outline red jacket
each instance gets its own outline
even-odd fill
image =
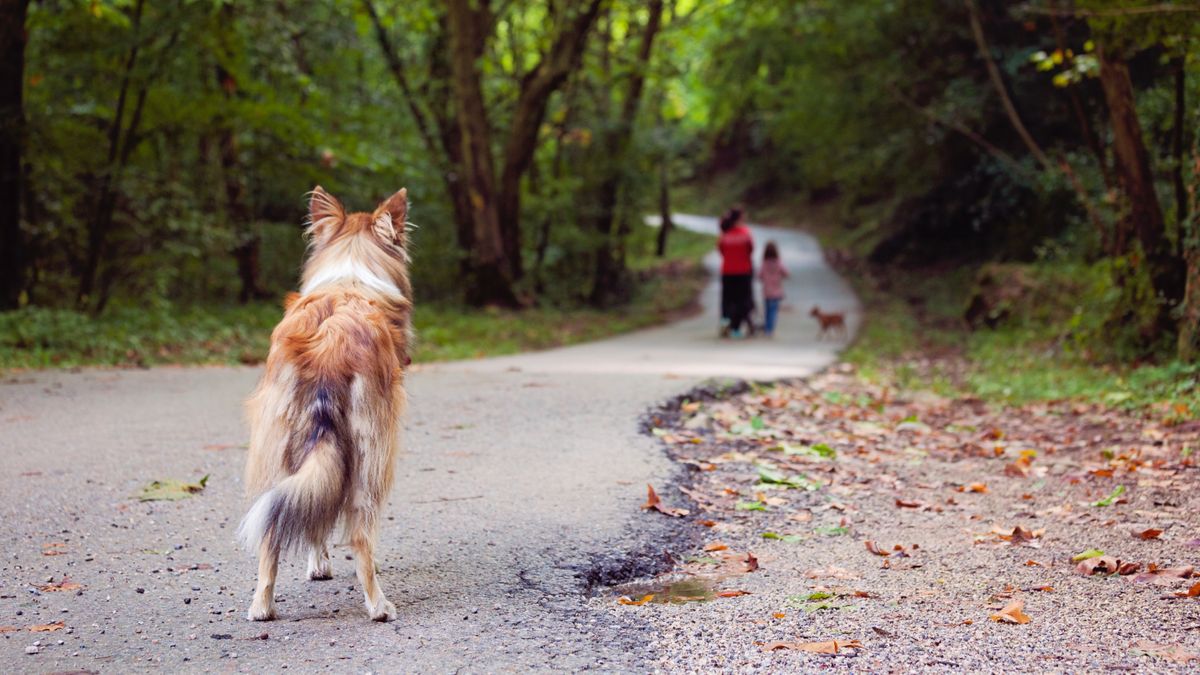
[[[717,246],[722,256],[721,275],[748,275],[753,273],[752,255],[753,251],[753,240],[749,229],[743,225],[738,225],[720,235]]]

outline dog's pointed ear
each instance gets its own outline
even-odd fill
[[[408,201],[406,188],[402,188],[378,206],[372,217],[374,232],[383,240],[401,248],[406,245]]]
[[[307,233],[314,245],[321,245],[328,241],[342,224],[345,218],[345,212],[341,203],[335,198],[318,185],[310,192],[309,221]]]

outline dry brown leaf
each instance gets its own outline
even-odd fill
[[[1025,561],[1024,566],[1044,566],[1043,564],[1037,561],[1030,559],[1030,560]]]
[[[44,544],[42,554],[44,556],[55,556],[64,555],[68,553],[65,549],[67,545],[63,542],[49,542],[51,543]]]
[[[622,596],[618,598],[617,602],[622,605],[635,606],[642,606],[652,601],[655,596],[654,594],[647,594],[638,600],[634,600],[627,596]]]
[[[1154,643],[1147,640],[1137,640],[1130,647],[1137,651],[1143,652],[1148,655],[1179,663],[1186,663],[1195,659],[1200,659],[1200,655],[1185,650],[1183,646],[1179,645],[1163,645]]]
[[[1096,574],[1103,574],[1110,575],[1114,574],[1118,571],[1120,564],[1116,559],[1110,556],[1098,556],[1081,561],[1076,567],[1077,572],[1086,576],[1090,576]]]
[[[867,550],[876,555],[886,557],[891,555],[891,552],[881,549],[875,541],[868,540],[864,542]]]
[[[1139,532],[1134,532],[1133,536],[1138,539],[1147,540],[1158,539],[1164,530],[1154,528],[1150,528]]]
[[[908,501],[897,498],[895,501],[895,506],[899,508],[920,508],[924,506],[922,502],[916,501]]]
[[[44,585],[37,585],[36,587],[39,591],[46,592],[68,592],[83,589],[82,585],[72,581],[67,577],[64,578],[58,582]]]
[[[712,542],[705,545],[703,551],[710,552],[723,551],[728,549],[728,546],[726,544],[719,542]]]
[[[764,651],[773,651],[781,649],[795,650],[818,654],[836,655],[845,649],[862,649],[863,645],[857,640],[840,641],[832,640],[833,641],[803,643],[779,641],[764,645]]]
[[[1126,576],[1136,573],[1141,567],[1141,563],[1133,562],[1125,562],[1119,564],[1117,570],[1117,575]]]
[[[1200,582],[1194,584],[1186,591],[1181,591],[1174,593],[1175,597],[1184,597],[1191,598],[1200,597]]]
[[[805,573],[805,577],[812,579],[828,578],[846,580],[852,580],[860,578],[857,575],[843,568],[833,566],[826,568],[822,568],[810,570]]]
[[[660,498],[651,485],[647,484],[648,493],[647,502],[640,507],[644,510],[655,510],[666,515],[673,517],[682,517],[688,515],[689,511],[685,509],[667,507],[663,505]]]
[[[1011,602],[998,612],[990,615],[990,619],[997,622],[1019,624],[1025,624],[1030,622],[1031,618],[1023,612],[1024,600],[1016,599]]]
[[[1171,585],[1179,580],[1189,578],[1193,575],[1194,569],[1192,566],[1186,566],[1170,568],[1158,568],[1156,564],[1151,563],[1147,571],[1132,578],[1134,582],[1147,582],[1162,585]]]
[[[62,621],[58,621],[47,624],[29,626],[29,632],[53,632],[64,628],[66,624]]]
[[[20,627],[14,626],[0,626],[0,633],[15,632],[22,630]]]
[[[748,591],[731,589],[732,590],[723,590],[716,593],[717,597],[728,598],[738,597],[752,594]]]
[[[746,557],[741,561],[745,563],[745,572],[752,572],[759,569],[759,564],[757,559],[752,552],[747,552]]]
[[[776,619],[782,619],[786,617],[786,614],[782,612],[777,612],[772,615]]]
[[[705,527],[712,528],[717,524],[716,521],[710,520],[702,520],[698,523]]]

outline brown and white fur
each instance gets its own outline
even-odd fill
[[[817,319],[819,323],[819,330],[817,336],[818,340],[827,334],[832,336],[839,335],[844,338],[847,334],[847,330],[844,313],[822,312],[818,306],[813,306],[810,312],[811,316]]]
[[[274,588],[279,555],[290,550],[304,550],[308,555],[307,577],[328,580],[332,575],[326,540],[340,521],[353,551],[369,617],[377,621],[394,620],[397,611],[378,586],[373,549],[379,513],[391,488],[402,412],[405,406],[404,374],[409,362],[411,295],[406,247],[407,198],[403,188],[377,207],[373,213],[346,213],[340,202],[318,186],[310,195],[310,252],[302,273],[302,291],[286,299],[284,317],[273,332],[264,375],[247,404],[251,435],[245,475],[247,494],[254,500],[237,533],[246,548],[257,551],[259,564],[257,588],[247,616],[251,620],[275,619]]]

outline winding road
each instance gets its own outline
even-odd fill
[[[281,564],[277,593],[281,620],[251,625],[243,618],[254,586],[254,560],[234,547],[233,532],[242,513],[243,401],[259,376],[258,368],[170,368],[9,374],[0,381],[0,514],[4,521],[0,567],[0,663],[10,671],[261,671],[492,672],[598,669],[644,671],[648,636],[587,607],[589,583],[654,568],[665,545],[667,520],[641,518],[646,483],[665,483],[673,469],[653,439],[639,432],[639,420],[656,403],[687,391],[709,377],[765,379],[806,375],[832,362],[841,343],[816,341],[810,306],[848,311],[853,332],[859,315],[852,291],[824,262],[814,238],[800,232],[753,227],[757,243],[774,238],[792,275],[774,340],[718,341],[715,281],[704,293],[701,316],[590,344],[501,358],[417,366],[412,374],[406,450],[383,523],[378,554],[383,587],[400,610],[397,622],[379,625],[366,619],[346,546],[334,548],[334,581],[305,582],[303,559]],[[139,503],[134,495],[149,481],[167,477],[193,480],[210,475],[203,493],[180,501]],[[689,229],[716,232],[713,219],[680,215],[675,222]],[[65,577],[82,587],[39,591]],[[48,632],[28,632],[28,626],[63,626]]]

